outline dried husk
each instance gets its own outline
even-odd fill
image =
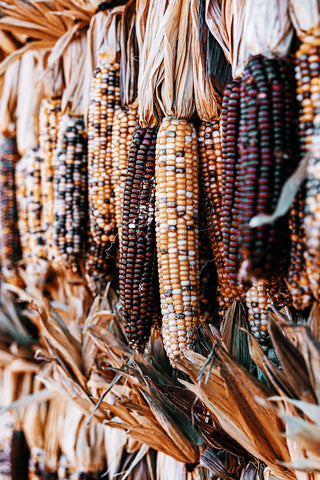
[[[287,57],[290,51],[293,35],[293,28],[290,20],[288,6],[289,8],[289,0],[271,0],[267,2],[260,0],[247,0],[245,8],[246,10],[244,27],[246,48],[249,55],[256,55],[260,54],[268,58],[273,57],[283,58]],[[239,62],[238,68],[242,68]],[[246,62],[246,57],[242,61]]]
[[[233,10],[231,1],[221,0],[223,1],[215,0],[205,0],[205,8],[206,12],[205,14],[206,22],[210,31],[220,45],[224,52],[226,58],[231,65],[232,62],[232,50],[233,46],[232,41],[232,12]]]
[[[312,37],[319,37],[320,31],[320,3],[316,0],[288,0],[289,4],[289,8],[290,18],[298,36],[301,41],[305,41],[309,36],[312,43]]]
[[[65,49],[62,55],[63,63],[63,70],[66,88],[63,92],[61,100],[61,110],[62,114],[67,112],[72,115],[80,116],[84,114],[83,94],[85,86],[86,74],[85,76],[86,66],[86,53],[87,37],[85,31],[79,31],[73,35],[72,39]],[[74,61],[75,57],[78,61]]]
[[[17,145],[21,156],[25,156],[31,148],[38,144],[39,136],[39,122],[38,124],[40,104],[45,96],[44,82],[39,82],[44,70],[44,61],[45,51],[34,52],[30,51],[25,53],[20,60],[20,67],[18,87],[17,112]]]
[[[121,35],[120,41],[121,45],[120,66],[120,87],[121,103],[122,107],[131,107],[137,96],[138,84],[139,54],[136,33],[136,0],[130,0],[126,5],[123,13]]]
[[[163,54],[164,17],[168,0],[151,0],[144,5],[142,1],[138,2],[137,7],[137,19],[136,28],[138,43],[139,55],[138,95],[137,100],[140,123],[147,126],[155,126],[158,124],[162,114],[158,99],[155,92],[163,80],[164,71]]]
[[[17,78],[19,78],[20,65],[20,61],[14,61],[7,69],[5,74],[2,94],[0,102],[0,130],[3,135],[11,135],[15,133],[16,127],[16,118],[17,96]]]
[[[185,351],[183,359],[179,359],[179,367],[188,374],[195,384],[193,385],[188,382],[182,382],[202,400],[206,407],[218,420],[221,424],[222,428],[250,453],[265,462],[280,478],[294,478],[293,472],[278,466],[279,459],[287,463],[290,458],[285,439],[280,435],[283,430],[283,426],[271,404],[267,399],[271,392],[263,384],[259,382],[234,360],[225,353],[223,349],[216,347],[210,366],[206,358],[194,352]]]

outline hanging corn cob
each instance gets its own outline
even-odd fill
[[[113,156],[112,177],[112,181],[115,199],[115,206],[116,222],[119,234],[119,244],[121,241],[121,220],[123,200],[123,193],[125,184],[127,165],[127,158],[134,130],[138,122],[137,110],[132,108],[127,109],[120,109],[115,112],[112,130],[112,152]]]
[[[127,165],[127,172],[123,198],[122,224],[121,231],[119,285],[123,319],[128,340],[131,347],[142,352],[149,337],[155,311],[155,290],[156,268],[155,235],[155,219],[154,215],[155,201],[155,148],[157,131],[153,128],[142,128],[138,125],[135,130],[130,148]]]
[[[43,167],[43,159],[40,157],[38,148],[34,147],[28,151],[26,156],[28,165],[27,170],[27,176],[26,180],[27,188],[26,192],[27,196],[28,220],[29,242],[30,256],[26,258],[27,262],[27,266],[30,270],[30,274],[35,273],[44,274],[47,269],[47,253],[45,235],[42,226],[42,211],[43,207],[42,198],[41,171]]]
[[[15,167],[19,157],[17,150],[16,139],[14,136],[1,136],[0,141],[0,239],[1,269],[3,274],[11,276],[16,265],[21,256],[19,233],[18,228],[18,220],[16,200],[15,177]]]
[[[162,331],[165,348],[172,364],[185,348],[194,348],[199,324],[199,286],[200,270],[198,250],[198,202],[199,198],[198,179],[198,156],[197,135],[194,126],[186,120],[192,117],[195,110],[193,91],[192,44],[191,39],[192,21],[189,1],[168,2],[154,2],[154,8],[160,9],[157,16],[151,4],[148,28],[153,27],[156,37],[150,51],[143,50],[141,55],[142,63],[139,79],[139,92],[138,99],[140,119],[143,125],[154,126],[164,116],[157,135],[155,176],[156,184],[156,234],[162,320]],[[165,10],[165,21],[159,22],[157,18],[161,18]]]
[[[85,241],[87,206],[87,138],[84,129],[84,121],[82,117],[74,117],[69,115],[65,115],[60,118],[59,125],[57,145],[53,161],[54,167],[54,207],[53,240],[56,248],[65,263],[77,272],[83,251]]]
[[[156,230],[160,286],[163,333],[164,343],[169,357],[174,361],[175,357],[184,349],[194,347],[198,322],[199,282],[198,235],[197,225],[198,217],[198,161],[197,136],[194,126],[185,120],[166,117],[160,127],[157,140],[156,157]]]
[[[45,233],[48,252],[48,260],[54,261],[53,230],[52,232],[54,217],[54,184],[53,180],[54,174],[54,167],[53,160],[57,144],[57,138],[61,107],[61,99],[55,99],[53,100],[43,100],[40,107],[39,118],[39,154],[43,159],[43,168],[41,172],[42,192],[42,203],[43,207],[42,218],[43,223],[42,228]]]
[[[238,181],[240,186],[239,225],[241,251],[243,260],[240,275],[243,281],[259,278],[266,278],[278,267],[280,260],[284,258],[284,249],[288,239],[287,231],[286,218],[282,218],[270,224],[250,229],[249,222],[253,216],[265,213],[271,213],[275,207],[283,184],[293,169],[297,162],[296,133],[296,123],[293,75],[289,64],[279,59],[268,59],[261,56],[257,56],[252,58],[246,67],[241,86],[241,112],[240,149],[241,157],[238,170]]]
[[[92,83],[88,116],[88,179],[90,218],[90,226],[92,230],[93,239],[98,243],[104,242],[106,244],[115,240],[116,228],[114,197],[112,190],[111,180],[112,170],[112,152],[111,145],[113,116],[120,103],[119,76],[119,64],[115,63],[109,66],[105,65],[97,68],[94,74],[94,78]]]
[[[223,259],[226,281],[229,285],[231,297],[240,299],[243,295],[243,291],[238,282],[238,275],[240,264],[240,250],[238,241],[239,229],[240,188],[238,175],[239,153],[237,143],[237,139],[239,134],[240,102],[240,80],[235,78],[227,87],[224,93],[221,115],[221,137],[222,153],[221,176],[221,227],[223,254]],[[231,303],[229,299],[226,303]]]
[[[201,179],[205,194],[206,210],[206,216],[211,247],[214,255],[218,279],[218,287],[221,297],[220,313],[222,314],[225,308],[229,307],[235,295],[234,290],[228,280],[228,276],[224,262],[225,256],[222,239],[221,220],[221,195],[220,191],[222,184],[222,152],[219,121],[214,123],[208,122],[202,122],[200,126],[198,136],[200,159],[200,167]]]

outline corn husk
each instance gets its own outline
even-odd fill
[[[137,100],[140,123],[143,125],[157,125],[162,115],[158,97],[153,93],[159,89],[163,78],[163,55],[164,17],[167,6],[167,0],[161,0],[159,1],[151,0],[145,3],[141,1],[137,3],[137,20],[136,27],[139,55],[138,95]]]
[[[128,107],[132,105],[137,96],[138,82],[139,56],[137,39],[136,34],[136,0],[130,0],[126,5],[123,13],[121,35],[120,42],[121,46],[120,67],[120,87],[121,103],[122,107]]]
[[[233,46],[232,39],[232,23],[233,3],[231,2],[215,0],[206,0],[205,5],[205,16],[206,22],[211,33],[220,45],[224,53],[227,60],[231,65],[232,62],[232,50]]]
[[[290,21],[289,12],[289,0],[274,0],[266,2],[250,0],[246,2],[246,10],[244,27],[245,37],[245,41],[249,55],[256,55],[261,54],[269,58],[274,57],[283,58],[287,57],[290,51],[293,35],[293,29]],[[244,57],[243,61],[247,61]],[[239,63],[238,68],[241,67]]]
[[[0,129],[1,133],[6,135],[14,133],[16,128],[16,117],[17,95],[17,78],[19,78],[20,64],[21,62],[17,61],[12,63],[7,69],[5,75],[3,89],[1,98],[0,103]]]
[[[320,6],[318,0],[289,0],[289,8],[290,18],[298,36],[301,41],[303,41],[308,37],[318,37],[320,32],[319,28],[320,14]]]
[[[199,27],[199,21],[197,7],[197,0],[192,0],[191,4],[192,22],[192,38],[193,60],[193,71],[194,93],[197,112],[201,120],[209,122],[212,122],[217,119],[219,115],[218,110],[218,104],[221,100],[218,96],[203,68],[200,50]]]
[[[18,89],[17,112],[17,145],[21,156],[25,156],[29,149],[38,144],[39,138],[39,126],[38,121],[40,104],[45,95],[44,84],[38,81],[44,70],[44,51],[34,52],[29,51],[23,55],[20,62],[20,67]]]
[[[271,392],[266,386],[259,382],[234,360],[217,344],[210,362],[197,353],[186,351],[183,359],[179,359],[179,367],[188,374],[194,383],[182,382],[202,400],[206,407],[218,420],[225,431],[252,455],[264,461],[280,478],[295,478],[293,472],[279,466],[278,462],[279,458],[286,463],[290,457],[286,443],[280,435],[283,430],[283,425],[268,400]]]

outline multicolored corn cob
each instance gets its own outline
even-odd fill
[[[111,145],[112,143],[112,128],[115,111],[120,107],[119,64],[116,63],[110,66],[102,65],[95,70],[91,88],[89,109],[88,112],[88,184],[90,227],[93,238],[99,245],[103,241],[107,247],[107,242],[114,242],[116,235],[116,223],[114,197],[111,180],[112,176],[113,154]]]
[[[282,59],[268,59],[261,56],[252,57],[247,65],[241,82],[240,159],[238,167],[238,179],[240,191],[240,200],[238,209],[240,221],[239,225],[241,252],[243,260],[240,273],[241,281],[251,281],[257,279],[268,278],[275,270],[280,262],[285,256],[284,250],[288,242],[287,218],[283,217],[271,224],[255,228],[249,226],[250,219],[255,215],[272,213],[277,203],[283,184],[293,170],[297,163],[297,126],[295,96],[294,97],[295,85],[292,67]]]
[[[109,280],[111,280],[114,267],[114,261],[112,257],[109,253],[104,242],[100,245],[95,242],[90,233],[90,228],[89,231],[87,246],[87,251],[85,259],[85,266],[86,278],[89,288],[94,296],[102,293],[106,287]]]
[[[44,99],[41,104],[39,115],[39,154],[43,159],[43,168],[41,173],[42,193],[42,203],[43,207],[42,214],[42,228],[45,234],[48,252],[48,258],[50,261],[54,260],[53,233],[54,209],[54,184],[53,180],[54,172],[54,166],[53,161],[57,145],[59,122],[61,114],[61,99],[51,99],[53,100]]]
[[[198,138],[200,158],[200,177],[204,192],[205,203],[206,221],[209,236],[218,276],[218,289],[222,297],[219,311],[222,315],[224,310],[229,307],[234,296],[234,290],[228,281],[228,277],[224,262],[225,254],[222,241],[221,218],[221,195],[222,173],[222,152],[220,130],[219,122],[212,123],[208,122],[202,122],[198,131]]]
[[[112,153],[113,157],[112,172],[112,182],[115,198],[115,206],[116,220],[119,236],[119,244],[121,241],[121,219],[122,213],[123,193],[126,179],[127,163],[127,159],[134,130],[138,122],[138,117],[137,110],[132,108],[126,109],[118,109],[115,113],[113,121],[112,134]]]
[[[12,272],[21,256],[21,252],[18,225],[18,220],[16,200],[15,177],[15,169],[19,156],[17,149],[16,138],[13,136],[1,136],[0,139],[0,251],[1,267],[2,273],[6,274]]]
[[[227,87],[224,93],[221,115],[221,132],[222,152],[221,175],[221,185],[220,189],[221,199],[221,217],[220,221],[221,227],[223,255],[223,260],[225,275],[225,281],[228,286],[228,290],[221,292],[222,297],[226,297],[227,304],[230,304],[232,298],[241,299],[244,294],[243,290],[239,284],[238,277],[240,265],[240,249],[238,241],[239,231],[240,188],[238,174],[239,155],[238,146],[240,107],[240,80],[235,78]]]
[[[57,146],[54,157],[54,211],[53,238],[56,248],[64,262],[76,270],[82,255],[85,241],[87,210],[87,137],[84,128],[84,121],[82,117],[74,117],[66,114],[60,118],[59,125]]]
[[[158,133],[156,149],[156,229],[158,264],[161,302],[163,340],[168,355],[173,364],[175,359],[185,349],[194,348],[197,335],[197,329],[199,321],[199,280],[200,276],[198,246],[198,203],[199,197],[198,174],[198,154],[197,135],[194,126],[185,120],[169,117],[165,117],[162,122]]]
[[[133,348],[143,352],[146,343],[149,338],[155,312],[156,258],[155,225],[155,149],[157,134],[156,128],[142,128],[139,124],[134,131],[127,163],[127,171],[123,199],[123,206],[121,231],[119,284],[122,315],[129,344]]]
[[[42,196],[41,173],[43,166],[43,160],[39,153],[38,147],[34,147],[28,151],[26,157],[27,167],[26,188],[28,219],[28,231],[29,239],[28,243],[31,254],[26,256],[27,267],[31,273],[45,274],[47,267],[47,251],[45,237],[42,225],[42,213],[43,209]]]

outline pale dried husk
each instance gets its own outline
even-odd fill
[[[206,23],[211,33],[222,48],[226,58],[229,63],[232,64],[232,51],[233,47],[232,36],[233,5],[232,1],[221,0],[206,0]]]
[[[165,5],[161,3],[161,8],[155,17],[153,8],[149,9],[151,21],[146,30],[145,42],[148,42],[149,28],[156,27],[152,29],[153,38],[149,54],[142,53],[142,59],[147,58],[145,69],[141,71],[138,98],[140,123],[153,126],[160,122],[163,116],[172,116],[183,119],[190,119],[195,111],[195,107],[193,83],[192,30],[192,21],[190,4],[189,0],[175,0],[170,2],[164,12]]]
[[[320,33],[320,5],[318,0],[289,0],[289,11],[291,20],[293,25],[300,40],[302,41],[306,40],[306,37],[310,37],[312,43],[312,37],[319,37]]]
[[[290,20],[288,6],[289,8],[289,0],[269,0],[266,2],[263,0],[247,0],[246,5],[245,24],[244,22],[245,41],[249,55],[262,55],[269,58],[274,57],[283,58],[287,57],[290,51],[293,37],[293,28]]]
[[[17,144],[20,155],[24,157],[31,148],[38,144],[39,138],[39,116],[40,104],[46,94],[43,82],[39,82],[44,70],[44,63],[45,51],[33,52],[31,51],[24,54],[20,61],[20,68],[18,86],[17,113],[16,112],[17,119],[16,123],[17,135]]]
[[[20,65],[20,61],[18,60],[9,65],[6,71],[4,79],[4,83],[0,103],[0,130],[3,135],[10,135],[14,134],[16,127],[16,117],[17,95],[17,80],[19,77]]]

